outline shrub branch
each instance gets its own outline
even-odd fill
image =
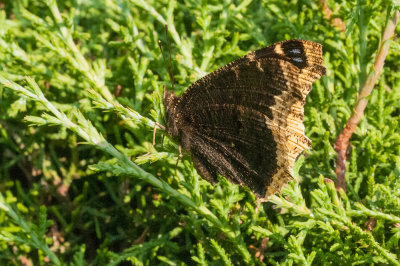
[[[355,105],[353,113],[342,132],[339,134],[334,147],[338,154],[336,167],[337,183],[337,188],[341,188],[346,191],[345,173],[346,171],[346,158],[347,160],[346,151],[351,137],[355,131],[363,115],[368,102],[368,97],[371,93],[382,71],[385,59],[388,53],[391,41],[399,18],[399,11],[396,9],[394,16],[390,18],[390,9],[388,12],[388,17],[375,60],[373,69],[369,74],[360,92]]]
[[[78,123],[73,122],[68,116],[59,110],[45,97],[35,81],[27,76],[26,80],[29,86],[23,87],[12,81],[5,79],[0,74],[0,84],[15,91],[28,99],[39,102],[49,110],[54,116],[44,113],[42,117],[28,116],[25,119],[33,124],[40,125],[53,125],[64,126],[78,135],[85,140],[87,144],[91,145],[107,153],[118,160],[118,168],[115,172],[137,177],[177,200],[179,202],[188,208],[196,212],[211,224],[220,229],[225,235],[229,239],[235,244],[242,256],[245,262],[250,262],[252,258],[245,246],[243,239],[238,232],[222,221],[208,208],[205,205],[197,203],[190,198],[180,193],[166,182],[145,171],[132,161],[124,154],[120,152],[103,137],[91,123],[90,121],[86,120],[78,110],[74,114]]]

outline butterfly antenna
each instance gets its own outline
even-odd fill
[[[170,71],[167,65],[166,66],[166,62],[163,49],[161,44],[161,40],[158,40],[158,44],[162,55],[165,68],[166,68],[170,78],[171,80],[171,76]]]
[[[169,25],[165,24],[165,30],[167,43],[169,51],[169,55],[170,67],[171,75],[172,91],[174,88],[174,75],[173,71],[174,72],[172,60],[171,55],[171,51],[170,38],[168,38],[168,26]]]
[[[171,58],[171,52],[169,44],[168,34],[168,30],[167,25],[165,25],[166,29],[166,35],[169,48],[170,58],[170,67],[168,67],[166,61],[164,52],[161,44],[161,40],[158,40],[158,44],[163,58],[164,64],[165,68],[166,66],[167,72],[168,72],[172,87],[172,91],[174,88],[174,81],[173,70]]]

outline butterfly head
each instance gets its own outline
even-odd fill
[[[177,125],[176,110],[176,106],[178,99],[178,98],[173,91],[168,91],[165,86],[164,88],[163,96],[163,100],[165,111],[165,116],[167,132],[172,138],[176,137],[180,134],[179,133]]]

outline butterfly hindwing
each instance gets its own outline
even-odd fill
[[[290,180],[293,161],[302,150],[310,147],[311,142],[304,136],[303,111],[306,96],[311,89],[311,83],[325,73],[322,64],[322,51],[320,45],[310,41],[294,40],[279,43],[253,52],[213,72],[194,83],[181,97],[177,97],[169,92],[164,99],[166,109],[168,133],[179,140],[183,148],[190,152],[199,174],[208,180],[216,181],[217,172],[235,183],[246,185],[260,198],[280,190],[281,186]]]

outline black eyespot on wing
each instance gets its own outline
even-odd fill
[[[276,58],[284,60],[289,62],[300,69],[307,68],[313,69],[321,75],[325,75],[325,69],[322,65],[323,60],[322,57],[322,46],[319,44],[311,41],[303,40],[290,40],[276,43],[268,47],[253,52],[257,59],[266,58]]]

